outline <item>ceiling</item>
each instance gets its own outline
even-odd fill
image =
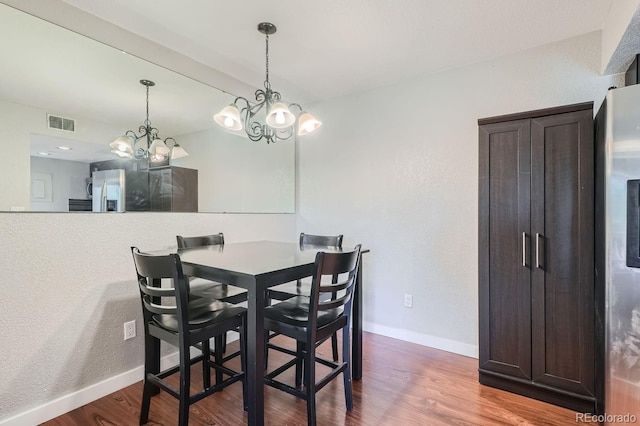
[[[69,4],[172,49],[256,87],[261,87],[264,79],[264,36],[256,31],[258,22],[271,21],[279,30],[270,38],[270,77],[273,87],[290,100],[305,102],[324,100],[486,60],[602,29],[613,0],[327,0],[319,1],[283,0],[191,0],[186,2],[147,0],[63,0]]]

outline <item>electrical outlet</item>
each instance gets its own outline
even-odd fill
[[[127,322],[124,323],[124,340],[127,340],[135,337],[136,335],[136,327],[135,320]]]
[[[410,308],[414,307],[413,306],[413,298],[411,294],[404,294],[404,306]]]

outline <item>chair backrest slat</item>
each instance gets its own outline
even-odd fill
[[[154,303],[150,296],[146,295],[142,297],[143,306],[149,311],[155,314],[170,314],[174,315],[177,314],[177,305],[166,305]]]
[[[222,232],[217,234],[207,235],[202,236],[184,237],[179,235],[175,238],[177,238],[177,244],[179,249],[198,247],[206,246],[219,245],[224,245],[224,236]]]
[[[169,288],[155,287],[148,282],[147,278],[143,277],[139,279],[139,285],[140,291],[149,296],[154,297],[173,297],[175,296],[173,288]]]
[[[332,248],[342,248],[343,235],[342,234],[335,236],[316,235],[301,233],[299,243],[301,247],[306,246],[312,246]]]
[[[347,293],[339,297],[334,300],[331,300],[319,302],[318,307],[318,311],[324,311],[339,308],[344,305],[345,305],[351,301],[352,293]]]

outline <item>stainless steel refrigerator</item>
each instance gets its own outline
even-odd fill
[[[94,171],[92,175],[93,181],[92,210],[95,212],[102,212],[109,211],[124,212],[126,207],[125,203],[126,197],[126,187],[125,170],[121,169]]]
[[[640,84],[610,90],[596,117],[596,236],[596,293],[599,300],[596,327],[600,334],[599,339],[603,344],[599,353],[599,365],[603,366],[603,382],[599,384],[601,397],[604,402],[604,411],[599,410],[605,424],[619,424],[623,418],[616,416],[635,416],[636,421],[640,421],[640,163]]]

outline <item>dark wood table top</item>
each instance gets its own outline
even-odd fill
[[[185,267],[185,271],[197,276],[208,275],[211,279],[219,278],[230,284],[243,286],[243,278],[252,277],[258,278],[260,282],[267,286],[277,284],[282,281],[278,278],[280,274],[286,271],[289,280],[311,276],[316,255],[319,251],[330,252],[342,251],[326,247],[302,247],[297,243],[266,241],[255,241],[242,243],[226,243],[220,246],[211,246],[177,250]]]

